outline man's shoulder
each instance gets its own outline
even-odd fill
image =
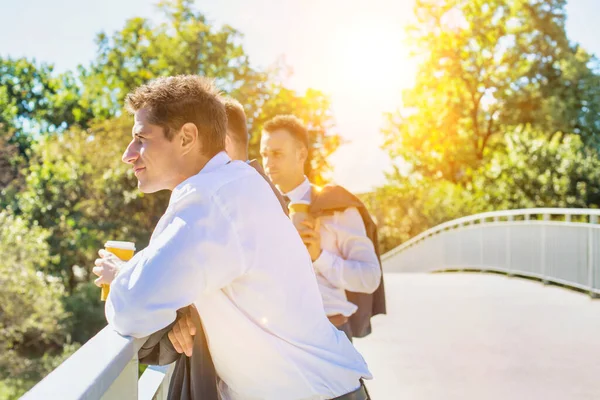
[[[213,175],[207,181],[201,190],[205,190],[213,198],[218,198],[221,203],[238,206],[249,207],[253,204],[260,204],[266,201],[265,198],[269,199],[273,196],[271,188],[263,176],[253,167],[242,161],[233,161],[217,171],[213,171]]]
[[[311,213],[312,212],[316,214],[340,211],[343,211],[349,208],[359,208],[363,206],[362,201],[356,196],[342,186],[335,184],[329,184],[322,187],[312,185]]]
[[[195,187],[207,190],[211,193],[217,191],[222,187],[243,179],[245,179],[255,174],[254,169],[249,166],[244,162],[236,160],[207,172],[197,174],[190,183]]]
[[[235,188],[238,182],[250,180],[258,178],[261,179],[254,169],[242,162],[238,161],[234,161],[210,171],[200,173],[188,179],[182,187],[177,189],[179,191],[174,195],[177,203],[181,205],[192,203],[200,203],[207,202],[217,194],[227,188]]]

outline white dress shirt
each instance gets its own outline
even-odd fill
[[[361,377],[370,379],[371,375],[365,362],[343,333],[337,330],[326,318],[310,258],[292,223],[281,211],[281,207],[267,182],[251,167],[240,161],[231,162],[226,153],[219,153],[196,175],[183,182],[173,191],[168,208],[155,229],[149,245],[123,267],[113,283],[106,305],[106,315],[109,322],[119,334],[143,337],[163,328],[175,320],[176,310],[194,302],[200,314],[217,373],[221,380],[220,391],[224,399],[264,400],[330,399],[357,389]]]
[[[362,217],[356,208],[352,207],[340,212],[336,212],[332,215],[321,217],[320,231],[322,252],[318,259],[313,263],[324,305],[326,314],[330,316],[341,314],[348,317],[356,312],[357,306],[347,300],[345,291],[365,293],[372,293],[378,288],[381,278],[381,271],[379,263],[372,241],[368,238]],[[311,204],[311,184],[306,178],[300,185],[284,195],[289,197],[291,203],[298,203]]]

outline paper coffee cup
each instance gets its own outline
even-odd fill
[[[309,210],[310,204],[302,203],[290,203],[288,206],[289,212],[289,216],[292,222],[298,231],[308,229],[305,225],[301,224],[305,221],[312,221],[313,217],[309,214]]]
[[[135,243],[131,242],[119,241],[107,241],[104,246],[106,250],[110,252],[116,256],[120,259],[124,261],[128,261],[133,257],[135,250]],[[101,300],[106,302],[110,289],[110,285],[103,284],[101,288]]]
[[[290,212],[290,214],[300,213],[304,213],[308,214],[310,205],[309,204],[301,203],[291,203],[287,206]]]

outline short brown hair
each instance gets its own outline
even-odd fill
[[[266,133],[271,133],[279,129],[283,129],[289,132],[297,141],[305,146],[308,151],[309,147],[309,142],[307,129],[301,119],[293,115],[278,115],[273,118],[264,124],[263,129]]]
[[[219,92],[214,85],[213,80],[208,78],[194,75],[178,75],[180,76],[161,77],[137,88],[126,96],[125,104],[128,111],[134,113],[143,108],[147,108],[149,112],[149,122],[162,127],[168,140],[172,140],[176,133],[186,123],[194,123],[198,130],[204,154],[211,157],[224,150],[227,119],[225,109]]]
[[[246,115],[243,106],[236,100],[230,97],[225,97],[223,100],[225,107],[227,118],[227,122],[228,130],[234,135],[233,139],[238,143],[247,146],[249,140],[246,119]]]

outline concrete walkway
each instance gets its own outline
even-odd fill
[[[375,379],[367,384],[374,400],[472,400],[561,400],[600,399],[600,300],[592,300],[586,295],[553,286],[545,286],[538,282],[489,274],[466,273],[426,274],[406,274],[394,273],[385,275],[389,315],[374,318],[373,334],[354,343],[368,362]]]

